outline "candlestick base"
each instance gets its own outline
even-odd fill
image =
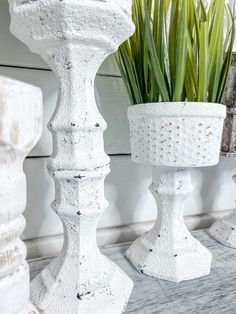
[[[236,212],[233,213],[220,219],[213,224],[209,230],[209,234],[219,242],[227,246],[232,248],[236,248]]]
[[[67,270],[75,275],[68,276],[67,272],[58,271],[58,263],[60,260],[56,259],[33,280],[31,286],[32,294],[31,298],[37,306],[39,310],[46,314],[70,313],[77,314],[119,314],[124,312],[133,287],[133,284],[126,274],[104,256],[101,255],[93,266],[93,272],[86,272],[86,266],[83,273],[78,267],[73,269]]]

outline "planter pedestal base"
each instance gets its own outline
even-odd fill
[[[233,213],[220,219],[213,224],[209,231],[210,235],[218,241],[226,246],[233,248],[236,248],[236,212]]]
[[[152,230],[135,241],[128,250],[126,254],[128,258],[137,269],[141,273],[169,281],[178,282],[193,279],[210,274],[212,255],[202,244],[191,235],[184,224],[183,215],[183,203],[192,190],[191,180],[189,171],[175,170],[171,170],[162,174],[158,183],[156,169],[154,166],[153,171],[153,183],[150,188],[158,204],[158,219]]]
[[[193,238],[189,242],[186,247],[181,247],[177,250],[173,250],[167,253],[163,248],[159,248],[155,245],[151,244],[147,240],[145,236],[140,239],[136,240],[132,246],[127,251],[126,255],[131,262],[136,268],[140,272],[153,277],[174,282],[179,282],[196,278],[208,275],[210,273],[211,261],[211,254],[205,247],[201,245],[199,241]]]

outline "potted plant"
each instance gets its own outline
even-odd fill
[[[133,0],[133,20],[136,26],[136,33],[121,46],[117,54],[116,59],[125,82],[132,105],[128,109],[128,115],[130,126],[132,161],[153,166],[153,182],[150,188],[158,204],[158,219],[152,230],[135,241],[127,251],[127,257],[139,271],[148,275],[176,282],[192,279],[209,274],[212,256],[210,252],[188,232],[183,220],[183,202],[192,190],[190,174],[186,168],[211,166],[217,164],[219,160],[223,123],[226,113],[225,106],[220,104],[226,85],[231,62],[235,28],[233,11],[227,6],[224,0],[211,0],[207,6],[200,0],[180,0],[176,1],[164,0]],[[167,166],[158,179],[157,166]]]

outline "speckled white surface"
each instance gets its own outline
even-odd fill
[[[74,314],[119,314],[123,312],[133,287],[132,281],[120,269],[101,254],[96,244],[96,229],[98,220],[107,203],[104,197],[104,180],[109,171],[109,157],[104,153],[103,133],[106,128],[106,124],[97,108],[94,95],[94,80],[98,69],[104,59],[116,50],[120,44],[133,33],[134,27],[131,18],[131,1],[99,0],[59,0],[14,1],[10,0],[11,31],[33,51],[41,55],[55,73],[58,83],[58,103],[54,114],[49,124],[53,137],[54,146],[52,155],[48,162],[48,169],[55,182],[56,196],[52,206],[62,221],[64,228],[64,246],[59,257],[55,260],[34,279],[31,285],[32,300],[42,313],[49,314],[67,313]]]
[[[223,123],[226,112],[226,107],[218,104],[196,103],[161,103],[159,104],[147,104],[128,107],[128,116],[130,125],[132,160],[136,162],[153,166],[153,182],[150,189],[157,203],[158,215],[156,223],[152,230],[135,241],[127,251],[127,257],[139,271],[151,276],[176,282],[192,279],[209,274],[211,265],[211,253],[195,239],[191,236],[184,224],[183,217],[185,200],[193,191],[189,169],[184,171],[180,168],[210,166],[218,163],[220,154],[221,137],[223,128]],[[158,178],[158,166],[169,166]]]
[[[217,164],[219,161],[219,155],[224,119],[226,115],[226,107],[222,105],[209,103],[176,103],[164,103],[137,105],[129,107],[128,114],[130,125],[132,161],[155,166],[188,167],[203,167]]]
[[[132,262],[139,272],[162,279],[177,282],[188,280],[209,274],[210,270],[212,257],[210,252],[197,240],[192,236],[185,226],[183,217],[184,201],[192,191],[191,178],[189,172],[180,170],[180,171],[167,172],[162,174],[158,183],[154,180],[150,189],[158,205],[158,219],[151,231],[137,239],[130,247],[127,251],[126,256]],[[152,172],[155,172],[155,167]]]
[[[42,132],[42,94],[40,89],[34,86],[4,77],[0,76],[0,314],[34,314],[38,313],[34,307],[29,303],[29,270],[28,265],[25,260],[26,254],[26,248],[24,243],[19,239],[25,227],[25,219],[22,215],[26,205],[26,179],[23,169],[23,162],[29,152],[37,142]]]

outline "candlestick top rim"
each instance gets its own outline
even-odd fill
[[[131,8],[132,2],[128,0],[124,6],[124,0],[120,0],[116,3],[112,0],[99,1],[91,0],[82,1],[78,0],[65,0],[61,1],[55,0],[38,0],[28,1],[21,5],[16,6],[17,0],[9,0],[10,6],[11,24],[10,28],[12,33],[29,47],[31,51],[38,53],[43,49],[58,46],[66,46],[70,43],[77,45],[94,47],[109,51],[111,53],[117,50],[118,46],[134,32],[134,25],[131,18]]]
[[[102,3],[107,4],[107,3],[111,4],[114,3],[114,5],[118,6],[129,16],[131,16],[131,12],[132,0],[86,0],[87,2],[96,3]],[[18,6],[35,4],[37,2],[41,2],[45,0],[8,0],[10,6]],[[84,3],[84,0],[63,0],[63,1],[64,3],[69,2],[78,2]],[[62,0],[60,1],[61,3],[62,1]]]

